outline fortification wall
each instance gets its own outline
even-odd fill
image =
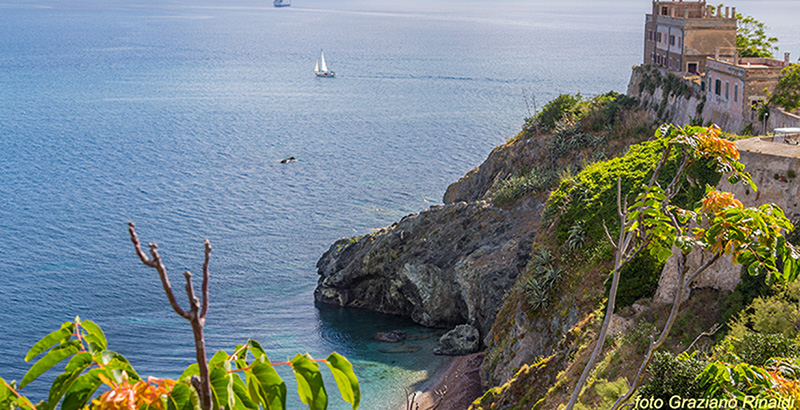
[[[706,124],[710,123],[718,125],[725,132],[740,133],[749,123],[750,116],[746,113],[744,118],[734,115],[728,110],[714,108],[714,104],[706,103],[706,91],[701,89],[700,85],[690,80],[685,79],[666,70],[644,66],[639,66],[633,68],[627,91],[628,96],[639,99],[641,105],[647,109],[656,119],[678,125],[694,124]],[[773,107],[767,120],[767,131],[772,132],[775,128],[800,127],[800,116]],[[757,120],[751,124],[754,132],[764,132],[764,124]]]

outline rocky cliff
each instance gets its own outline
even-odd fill
[[[514,171],[539,159],[542,145],[531,139],[517,138],[493,151],[484,163],[450,186],[444,196],[445,205],[432,207],[417,214],[407,216],[390,227],[359,237],[339,240],[322,256],[317,265],[320,277],[314,298],[319,302],[406,316],[423,325],[437,327],[452,327],[459,324],[468,323],[478,328],[483,338],[490,328],[507,292],[526,265],[543,201],[541,197],[527,198],[510,207],[496,207],[491,202],[491,193],[497,183],[509,177]]]

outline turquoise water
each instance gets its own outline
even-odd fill
[[[649,2],[634,1],[549,3],[542,1],[419,1],[295,0],[291,8],[274,9],[269,1],[6,1],[0,4],[0,336],[0,376],[19,380],[29,366],[21,358],[36,340],[76,315],[96,321],[105,329],[112,348],[128,357],[142,375],[175,376],[193,360],[190,326],[170,310],[154,272],[138,263],[127,237],[126,222],[134,221],[144,242],[158,241],[176,287],[181,285],[180,271],[200,272],[203,237],[214,245],[207,339],[210,350],[229,349],[249,338],[260,340],[275,361],[305,351],[319,357],[336,350],[352,359],[363,384],[363,409],[386,409],[403,400],[403,389],[426,378],[442,361],[428,352],[441,331],[419,328],[399,318],[313,306],[316,260],[336,238],[362,234],[438,202],[447,185],[481,162],[490,150],[517,132],[528,113],[521,92],[535,93],[540,105],[561,92],[601,93],[611,89],[624,92],[630,66],[641,61],[641,30]],[[392,353],[393,346],[373,341],[374,332],[405,328],[413,337],[406,344],[416,353]],[[337,79],[316,79],[312,71],[321,47]],[[49,384],[42,381],[24,389],[35,398],[42,398]],[[793,2],[771,2],[779,29],[781,10],[792,10]],[[280,158],[295,156],[299,161],[280,165]],[[346,408],[340,399],[331,408]]]

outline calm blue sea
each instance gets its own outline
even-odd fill
[[[194,358],[190,326],[171,311],[154,272],[138,263],[126,233],[126,222],[134,221],[144,242],[158,242],[183,304],[181,271],[200,273],[203,237],[214,245],[207,339],[211,351],[230,348],[250,337],[262,342],[275,361],[304,351],[320,357],[337,350],[353,360],[363,385],[363,409],[388,409],[405,400],[403,389],[426,378],[441,361],[428,352],[440,331],[419,328],[397,318],[313,306],[316,260],[337,238],[362,234],[439,202],[447,185],[481,162],[492,148],[517,133],[527,113],[522,90],[542,104],[562,92],[592,95],[613,89],[624,93],[631,66],[641,61],[643,16],[650,1],[438,0],[295,0],[291,8],[273,9],[271,1],[143,0],[1,0],[0,11],[0,376],[19,380],[30,365],[21,360],[29,347],[45,334],[78,315],[102,325],[113,349],[127,356],[142,375],[177,376]],[[799,52],[797,29],[790,22],[800,9],[796,1],[745,1],[737,9],[756,15],[758,6],[790,51]],[[393,346],[373,342],[373,333],[399,328],[409,330],[418,353],[390,353]],[[336,79],[316,79],[312,67],[322,48]],[[49,386],[44,380],[22,390],[40,400]],[[283,165],[277,161],[293,155],[299,161]],[[336,398],[330,408],[343,410],[345,403]],[[293,380],[289,369],[280,369],[288,382]],[[292,391],[293,408],[301,408]]]

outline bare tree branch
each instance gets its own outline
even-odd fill
[[[715,253],[712,258],[705,263],[696,270],[686,279],[684,283],[681,284],[682,288],[687,288],[688,286],[695,277],[704,271],[720,258],[722,254]]]
[[[714,323],[714,325],[707,332],[703,332],[697,336],[694,340],[687,348],[683,353],[688,353],[691,349],[702,337],[707,336],[711,336],[713,335],[722,327],[720,323]]]
[[[208,363],[206,356],[204,334],[205,317],[208,307],[208,295],[209,263],[211,247],[208,240],[204,240],[205,250],[205,255],[203,267],[203,283],[202,287],[203,297],[203,306],[201,311],[200,302],[195,293],[192,282],[192,275],[188,270],[183,274],[186,281],[186,291],[191,309],[187,312],[180,308],[175,298],[166,270],[155,243],[149,244],[151,259],[142,251],[140,242],[133,223],[129,221],[129,232],[137,254],[143,264],[153,268],[157,271],[170,304],[177,314],[190,321],[193,332],[199,377],[193,376],[191,381],[199,396],[202,410],[210,410],[212,406]]]
[[[185,287],[189,302],[190,306],[190,311],[188,312],[191,317],[189,320],[193,320],[197,317],[199,308],[199,302],[195,294],[191,278],[192,278],[191,272],[187,271],[183,274],[186,281],[186,287]]]
[[[618,246],[613,239],[610,234],[605,222],[605,220],[602,220],[602,224],[607,238],[612,245],[615,249],[618,249]]]
[[[166,269],[158,252],[157,244],[153,243],[149,244],[150,252],[152,256],[152,261],[142,251],[140,242],[136,233],[134,224],[129,221],[129,232],[137,254],[144,265],[151,267],[157,270],[159,276],[164,290],[171,306],[176,313],[182,317],[190,319],[188,314],[179,306],[173,292],[171,284],[168,277]]]
[[[202,295],[202,308],[199,315],[199,318],[204,321],[207,315],[209,304],[209,263],[210,255],[212,248],[208,239],[204,240],[205,257],[203,267],[203,280],[201,289]]]

